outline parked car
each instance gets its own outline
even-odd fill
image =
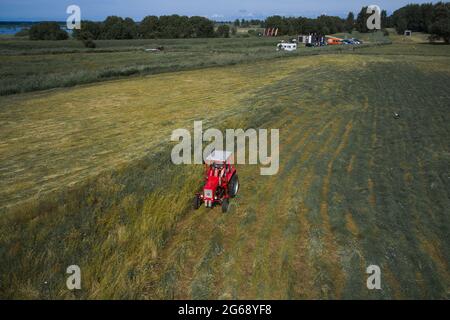
[[[341,45],[343,40],[339,38],[333,38],[329,37],[328,39],[327,37],[327,45]]]
[[[277,51],[292,51],[297,50],[297,43],[281,43],[277,44]]]

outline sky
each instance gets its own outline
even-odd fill
[[[110,15],[117,15],[123,17],[130,17],[137,21],[148,15],[162,15],[175,14],[191,16],[195,15],[204,16],[217,21],[230,21],[237,18],[252,19],[264,18],[271,15],[315,17],[322,14],[333,15],[345,17],[349,11],[358,12],[363,6],[378,5],[382,9],[387,10],[389,14],[395,10],[409,3],[438,2],[427,0],[300,0],[172,0],[0,0],[0,21],[33,21],[48,20],[65,21],[68,16],[65,9],[70,5],[75,4],[81,8],[82,19],[99,21]]]

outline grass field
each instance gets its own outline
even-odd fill
[[[177,39],[155,40],[102,40],[96,41],[97,49],[85,49],[80,41],[73,40],[61,41],[51,41],[5,40],[0,39],[0,71],[3,76],[0,80],[0,95],[6,95],[59,87],[69,87],[77,85],[107,80],[112,78],[196,69],[215,66],[222,66],[240,63],[274,59],[283,57],[287,55],[302,56],[341,51],[351,49],[340,47],[304,48],[294,53],[276,52],[276,45],[284,37],[272,38],[254,38],[206,39]],[[144,52],[145,48],[155,48],[161,46],[165,47],[164,53],[154,53]],[[376,41],[387,41],[381,37]]]
[[[266,299],[343,298],[366,299],[416,298],[448,299],[450,290],[449,144],[450,50],[445,46],[397,42],[393,46],[374,47],[336,55],[304,56],[132,78],[62,89],[0,97],[0,298],[123,298]],[[280,128],[280,172],[273,176],[260,176],[258,166],[238,166],[241,188],[228,214],[203,208],[195,212],[190,208],[193,192],[200,187],[202,170],[200,166],[175,166],[170,161],[170,132],[176,128],[192,128],[194,120],[204,120],[207,126],[222,128]],[[72,264],[80,265],[82,273],[82,290],[71,292],[66,289],[66,267]],[[379,265],[382,271],[382,290],[367,291],[365,269],[370,264]],[[401,114],[399,119],[392,118],[393,111]]]

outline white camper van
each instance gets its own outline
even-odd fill
[[[279,50],[286,51],[292,51],[297,50],[297,43],[280,43],[278,44],[277,45],[277,51],[281,51]]]

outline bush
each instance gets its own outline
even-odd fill
[[[444,21],[446,20],[439,20],[437,21],[431,25],[431,32],[433,37],[437,39],[442,38],[446,44],[450,44],[450,20]]]
[[[230,27],[228,25],[224,24],[222,25],[220,25],[217,30],[217,36],[220,37],[228,38],[230,33]]]
[[[450,3],[437,3],[435,7],[433,18],[433,22],[430,26],[430,32],[435,39],[442,38],[446,44],[450,44]]]
[[[24,28],[22,29],[14,35],[16,36],[14,37],[22,37],[29,36],[29,30],[28,28]]]
[[[86,48],[96,48],[96,45],[94,41],[93,40],[94,37],[93,36],[89,31],[85,31],[84,29],[81,31],[77,32],[76,37],[76,39],[81,41]]]
[[[96,48],[96,46],[95,42],[91,39],[87,39],[82,41],[85,47],[88,48]]]
[[[29,31],[29,40],[65,40],[69,38],[67,32],[61,29],[59,24],[55,22],[44,22],[32,26]]]
[[[89,33],[91,37],[91,39],[96,40],[100,39],[101,34],[102,30],[102,24],[103,23],[84,20],[82,21],[81,22],[81,29],[77,29],[73,30],[73,34],[71,35],[76,39],[81,41],[84,37],[84,33]]]

